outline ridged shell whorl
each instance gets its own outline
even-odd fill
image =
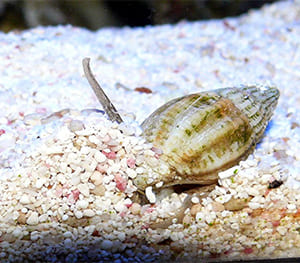
[[[149,116],[142,124],[143,136],[156,147],[163,151],[161,159],[169,168],[169,172],[149,181],[143,177],[136,181],[137,188],[144,189],[149,185],[153,185],[162,180],[164,185],[187,184],[210,184],[216,182],[218,172],[226,169],[236,164],[241,160],[246,158],[253,150],[256,144],[260,140],[276,106],[279,95],[278,89],[271,87],[259,88],[252,85],[239,88],[226,88],[193,94],[172,100],[161,107]]]

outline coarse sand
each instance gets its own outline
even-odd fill
[[[184,21],[174,25],[149,26],[142,28],[105,28],[94,32],[72,26],[40,27],[25,31],[16,31],[0,35],[0,258],[2,262],[121,262],[184,261],[193,259],[214,260],[300,257],[300,31],[300,1],[284,1],[272,4],[237,18],[229,18],[191,23]],[[186,194],[167,189],[156,191],[147,187],[144,201],[137,194],[137,188],[132,181],[140,175],[153,175],[159,163],[160,151],[140,137],[142,131],[139,125],[152,112],[168,100],[191,93],[226,87],[239,87],[243,85],[275,86],[281,91],[278,105],[262,140],[248,159],[219,174],[218,186],[211,187],[202,195],[194,195],[189,206],[185,202]],[[94,74],[124,120],[121,124],[113,123],[108,120],[84,76],[81,63],[84,57],[90,57]]]

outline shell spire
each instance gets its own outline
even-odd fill
[[[227,169],[247,157],[254,149],[256,144],[261,138],[276,106],[279,96],[278,88],[270,87],[243,86],[239,88],[226,88],[193,94],[172,100],[159,108],[142,123],[143,136],[156,147],[162,150],[161,165],[155,168],[157,174],[150,178],[142,177],[137,178],[135,182],[138,188],[143,190],[148,186],[163,182],[164,186],[179,184],[211,184],[216,182],[220,171]]]
[[[220,89],[220,95],[234,101],[236,106],[249,118],[249,121],[256,135],[256,143],[260,140],[268,123],[272,116],[277,104],[278,100],[280,94],[278,89],[274,87],[262,87],[250,86],[246,86],[238,89],[230,88]]]

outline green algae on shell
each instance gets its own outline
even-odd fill
[[[168,186],[180,184],[200,184],[205,185],[217,183],[218,173],[235,165],[252,153],[257,143],[261,138],[277,104],[279,93],[278,89],[274,87],[243,86],[239,88],[226,88],[197,93],[174,99],[162,106],[153,113],[142,123],[143,135],[147,141],[152,143],[154,147],[158,148],[163,151],[160,160],[162,164],[155,168],[157,175],[146,177],[146,175],[135,178],[135,185],[143,191],[147,186],[154,186],[162,181],[164,186]]]

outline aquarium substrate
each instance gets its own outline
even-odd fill
[[[93,32],[73,26],[39,27],[25,31],[16,31],[0,35],[0,234],[0,260],[7,262],[25,261],[48,262],[123,262],[184,261],[191,258],[215,260],[300,257],[300,19],[300,1],[285,1],[272,4],[237,18],[196,22],[183,21],[174,25],[149,26],[142,28],[106,28]],[[172,193],[169,188],[156,191],[147,187],[144,200],[138,197],[137,189],[132,180],[140,175],[151,175],[160,155],[160,151],[140,137],[142,131],[139,125],[150,113],[172,98],[206,90],[244,85],[274,85],[281,91],[278,106],[261,142],[247,160],[219,174],[219,183],[205,198],[192,197],[192,205],[181,212],[186,193]],[[94,74],[124,120],[121,124],[109,121],[83,74],[81,63],[84,57],[90,57]],[[230,200],[239,199],[241,204],[231,205]]]

